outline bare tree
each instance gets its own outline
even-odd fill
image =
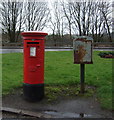
[[[75,31],[76,29],[79,33],[79,35],[82,35],[81,20],[81,3],[79,2],[74,2],[72,3],[73,17],[73,22],[75,27]]]
[[[51,12],[50,15],[50,20],[49,18],[50,24],[49,23],[48,28],[52,30],[52,37],[54,41],[54,46],[56,46],[56,40],[55,36],[56,32],[56,22],[54,21],[52,15],[51,17]]]
[[[72,39],[72,24],[73,22],[72,19],[73,21],[72,16],[73,12],[72,9],[71,2],[69,1],[66,3],[65,4],[63,0],[61,3],[65,17],[66,17],[68,23],[68,27],[70,38],[71,41]]]
[[[92,31],[93,38],[94,38],[97,43],[100,39],[98,38],[101,38],[103,36],[102,31],[102,23],[103,25],[102,15],[100,14],[99,7],[98,7],[100,3],[98,2],[94,2],[96,3],[92,4],[92,10],[91,19],[92,17],[91,26],[92,26],[90,30],[91,31]]]
[[[43,30],[49,20],[49,9],[46,2],[38,2],[34,0],[35,1],[29,2],[24,3],[26,4],[25,13],[26,11],[25,15],[26,13],[26,20],[25,27],[26,25],[26,30],[30,31],[37,30]]]
[[[110,32],[111,28],[111,19],[110,15],[111,11],[111,7],[108,5],[111,3],[106,2],[102,2],[96,1],[96,3],[95,1],[93,5],[92,3],[92,8],[91,21],[91,25],[90,30],[92,34],[92,35],[96,42],[100,42],[105,34],[105,37],[108,31],[108,35],[110,39],[109,39],[111,43],[111,36]],[[103,5],[105,4],[106,6]],[[106,24],[107,22],[107,26]],[[107,6],[109,7],[106,7]]]
[[[62,43],[62,40],[64,32],[64,27],[65,19],[64,21],[65,18],[63,14],[62,8],[59,1],[57,1],[52,4],[53,8],[53,17],[51,17],[51,21],[50,19],[51,23],[52,27],[53,25],[53,30],[56,37],[54,38],[60,40]]]
[[[17,42],[18,38],[19,35],[22,27],[23,21],[23,15],[22,17],[23,9],[23,3],[18,1],[15,1],[9,0],[4,2],[3,0],[1,3],[1,9],[0,7],[1,11],[1,24],[3,33],[9,34],[8,35],[9,41],[12,42]]]
[[[112,42],[111,34],[110,29],[111,31],[111,23],[112,25],[111,17],[109,16],[111,12],[112,12],[111,7],[112,4],[108,2],[101,2],[99,6],[99,9],[104,19],[103,21],[104,23],[104,28],[106,24],[106,26],[109,38],[109,41]]]
[[[75,2],[75,0],[72,4],[72,8],[73,14],[72,14],[75,28],[78,30],[79,35],[88,35],[89,33],[90,26],[91,22],[91,18],[92,6],[92,2],[88,1],[84,2]]]
[[[60,39],[61,35],[61,15],[60,6],[58,2],[55,2],[54,5],[54,14],[55,12],[54,16],[55,14],[55,18],[56,24],[57,34]]]
[[[87,33],[85,34],[89,35],[90,33],[91,21],[92,9],[92,4],[94,3],[90,2],[89,2],[87,6],[88,7],[87,11],[87,15],[86,28],[87,30],[86,31]]]
[[[70,4],[71,4],[71,11],[73,11],[72,17],[73,19],[73,23],[72,28],[75,27],[74,31],[75,30],[78,30],[79,35],[87,35],[92,34],[94,38],[95,38],[97,42],[98,41],[102,38],[105,33],[103,32],[106,32],[106,28],[110,39],[110,43],[111,41],[111,32],[110,34],[111,27],[110,29],[111,24],[109,23],[111,23],[110,14],[111,12],[110,3],[104,2],[98,2],[100,1],[93,2],[89,0],[87,1],[88,0],[84,1],[84,0],[81,2],[72,1]],[[67,16],[69,12],[66,12]]]

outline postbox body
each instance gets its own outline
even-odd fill
[[[23,32],[22,34],[24,42],[24,83],[23,87],[25,100],[26,99],[30,101],[36,101],[42,99],[44,95],[44,41],[45,37],[47,34],[48,33],[38,32],[33,32],[29,31],[27,32]]]
[[[44,83],[44,40],[37,40],[30,42],[30,40],[24,40],[24,83],[31,84],[40,84]]]
[[[74,55],[74,64],[92,64],[93,63],[92,58],[92,43],[93,39],[89,37],[85,36],[80,36],[76,37],[73,41],[73,45]]]

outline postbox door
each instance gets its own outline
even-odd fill
[[[41,41],[36,41],[38,42],[27,42],[27,54],[26,52],[27,56],[27,60],[26,71],[27,71],[26,73],[26,77],[25,81],[26,80],[25,82],[31,84],[38,84],[43,83],[44,79],[44,71],[43,73],[44,69],[44,61],[43,57],[44,55],[44,51],[42,47],[41,46],[42,42],[41,44]]]

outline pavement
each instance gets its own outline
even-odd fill
[[[47,98],[46,97],[41,101],[33,103],[25,100],[24,101],[22,89],[18,89],[13,93],[9,95],[5,96],[3,96],[2,101],[3,99],[2,105],[3,109],[10,110],[10,111],[14,110],[16,113],[16,111],[20,113],[23,111],[23,114],[30,114],[30,116],[34,117],[38,117],[38,116],[42,118],[42,117],[47,118],[82,118],[112,118],[112,112],[101,108],[98,100],[94,94],[92,97],[78,97],[78,96],[71,98],[59,97],[56,101],[50,102],[52,103],[47,102]],[[7,117],[17,118],[17,116],[15,115],[11,115],[13,116],[7,114],[3,112],[3,118],[9,118]],[[18,118],[20,118],[19,116],[18,114]],[[21,112],[18,111],[22,110],[21,111]],[[23,117],[22,115],[21,117]]]

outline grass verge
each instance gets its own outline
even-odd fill
[[[71,51],[58,51],[56,52],[46,52],[45,55],[45,83],[48,89],[46,91],[50,93],[51,91],[55,90],[54,94],[48,98],[53,97],[59,92],[64,94],[64,92],[60,92],[60,91],[64,91],[67,87],[59,87],[62,86],[70,86],[75,88],[76,84],[78,86],[80,82],[80,65],[78,64],[73,64],[73,52]],[[93,64],[87,65],[86,64],[85,71],[85,81],[86,85],[90,86],[94,86],[97,87],[97,96],[101,104],[101,107],[111,110],[112,109],[114,110],[112,107],[112,59],[108,59],[100,58],[98,55],[99,52],[95,51],[93,54]],[[3,91],[3,95],[9,94],[12,90],[18,87],[20,87],[22,86],[23,76],[23,57],[22,53],[12,53],[8,54],[3,54],[2,59],[2,75],[3,79],[2,83]],[[71,90],[72,92],[70,93],[75,93]],[[49,95],[47,92],[46,95],[47,93],[49,97]]]

